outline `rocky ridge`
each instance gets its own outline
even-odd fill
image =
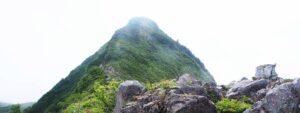
[[[167,89],[162,88],[158,88],[154,90],[151,90],[144,92],[141,90],[145,88],[138,85],[141,83],[127,85],[127,89],[130,87],[135,87],[134,90],[129,91],[129,90],[124,91],[124,85],[121,85],[119,91],[117,95],[117,105],[115,108],[115,113],[199,113],[197,112],[209,113],[216,112],[216,109],[212,101],[209,99],[207,91],[211,91],[217,94],[221,94],[214,84],[202,83],[202,81],[196,80],[192,75],[186,74],[178,79],[176,83],[176,87]],[[133,81],[125,81],[123,84],[133,83]]]
[[[215,113],[219,112],[216,107],[216,103],[224,98],[240,100],[247,96],[250,100],[247,102],[253,104],[251,108],[245,109],[243,113],[300,113],[299,103],[300,105],[300,78],[294,79],[295,80],[279,78],[275,70],[276,65],[271,64],[267,64],[256,67],[256,74],[251,80],[244,78],[236,82],[232,82],[231,84],[218,86],[215,83],[205,82],[196,79],[193,75],[187,74],[182,75],[176,80],[172,80],[175,84],[176,87],[166,88],[157,88],[150,90],[146,88],[137,81],[126,81],[122,84],[128,84],[125,86],[121,84],[119,92],[117,95],[117,105],[115,108],[115,113]],[[123,90],[125,89],[132,89],[130,90]]]

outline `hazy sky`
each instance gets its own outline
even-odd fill
[[[56,84],[61,79],[67,76],[69,72],[77,66],[86,58],[92,54],[111,38],[115,30],[125,25],[130,18],[137,16],[144,16],[153,19],[160,27],[164,31],[175,40],[188,47],[205,65],[219,84],[226,84],[233,80],[237,80],[244,76],[250,77],[254,75],[256,66],[267,63],[277,63],[277,72],[280,76],[292,78],[300,76],[300,56],[299,52],[300,48],[300,0],[293,1],[285,0],[250,0],[246,1],[242,0],[206,0],[202,1],[198,0],[193,1],[185,0],[178,1],[172,0],[151,0],[147,1],[139,0],[57,0],[0,0],[0,101],[11,102],[15,103],[20,102],[36,101]]]

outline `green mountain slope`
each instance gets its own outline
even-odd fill
[[[115,86],[111,80],[124,80],[133,79],[145,82],[153,82],[162,80],[175,78],[185,73],[189,73],[194,75],[198,78],[210,82],[214,82],[213,78],[198,58],[197,58],[184,46],[173,40],[162,31],[153,21],[146,18],[137,17],[130,20],[126,26],[116,31],[111,40],[104,45],[94,54],[88,58],[80,65],[75,69],[64,79],[63,79],[57,84],[36,103],[32,108],[27,111],[30,113],[54,113],[61,112],[73,106],[77,106],[85,107],[78,104],[84,100],[90,100],[86,103],[93,101],[92,99],[96,99],[92,106],[98,105],[96,101],[99,99],[96,93],[100,90],[94,87],[109,85]],[[111,106],[102,101],[104,106]],[[110,112],[110,109],[102,111],[105,112]]]

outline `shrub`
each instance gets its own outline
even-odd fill
[[[154,83],[148,83],[145,85],[148,90],[153,90],[159,88],[168,89],[172,89],[177,87],[177,85],[175,81],[171,80],[162,80],[162,81]]]
[[[12,105],[9,112],[7,113],[22,113],[21,110],[21,108],[19,104],[15,104],[17,105]]]
[[[221,85],[221,89],[224,91],[228,91],[230,89],[229,86],[223,85]]]
[[[208,91],[207,94],[208,94],[208,98],[215,103],[218,101],[217,95],[213,92],[212,91]]]
[[[78,83],[76,88],[75,91],[78,92],[86,91],[84,90],[86,89],[97,80],[98,81],[102,84],[105,84],[106,83],[105,78],[104,71],[102,70],[103,69],[97,66],[92,66],[94,67],[89,68],[86,75],[84,75]]]
[[[281,82],[284,83],[294,82],[293,81],[293,79],[285,79]]]
[[[193,82],[191,81],[193,80],[189,80],[188,82],[187,80],[188,85],[190,85],[191,86]]]
[[[225,99],[221,99],[223,100],[217,102],[216,105],[218,113],[244,113],[242,112],[246,110],[246,109],[251,107],[253,105],[243,102],[244,101],[240,101],[233,99],[223,98]]]
[[[109,81],[107,85],[96,84],[94,89],[96,94],[96,97],[100,100],[101,100],[104,105],[103,107],[105,112],[112,112],[115,105],[116,100],[115,95],[117,92],[119,86],[122,81],[121,81],[111,80],[113,81]]]
[[[259,78],[253,77],[252,76],[252,80],[257,80]]]
[[[115,95],[118,89],[119,84],[123,81],[120,81],[112,80],[107,82],[104,84],[98,81],[93,84],[90,88],[91,88],[89,92],[75,93],[68,97],[65,101],[66,105],[67,105],[66,109],[63,110],[62,113],[112,113],[115,103]],[[64,105],[64,103],[59,103],[62,105]]]
[[[253,104],[253,100],[252,102],[251,98],[248,97],[244,95],[242,96],[241,96],[239,100],[242,102],[250,104]]]

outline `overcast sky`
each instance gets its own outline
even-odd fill
[[[0,101],[16,103],[32,101],[36,101],[56,84],[61,79],[67,76],[69,72],[77,66],[86,58],[92,54],[111,38],[115,30],[125,25],[131,17],[142,16],[147,17],[156,21],[160,28],[175,40],[188,47],[205,65],[214,77],[218,84],[226,84],[233,80],[237,80],[245,76],[250,77],[254,75],[256,66],[267,63],[277,63],[277,73],[282,77],[286,77],[291,78],[300,77],[300,56],[299,52],[300,48],[300,1],[278,0],[222,0],[218,1],[214,0],[194,1],[183,0],[179,1],[171,0],[151,0],[147,1],[139,0],[57,0],[0,0],[0,7]]]

